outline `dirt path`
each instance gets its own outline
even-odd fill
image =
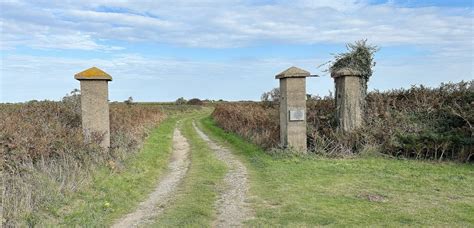
[[[177,129],[175,129],[173,139],[173,153],[168,167],[169,171],[160,181],[157,185],[155,189],[144,202],[140,203],[140,204],[135,211],[125,216],[115,223],[112,227],[119,228],[124,227],[137,227],[151,222],[150,219],[160,214],[169,203],[173,196],[178,185],[184,177],[188,169],[190,163],[189,158],[189,152],[190,148],[186,138],[182,136],[181,132]]]
[[[199,135],[207,142],[210,147],[216,154],[219,160],[223,161],[227,165],[229,169],[228,173],[224,176],[225,188],[221,192],[219,198],[216,203],[217,213],[217,218],[212,227],[236,227],[243,226],[243,222],[249,219],[252,215],[249,205],[246,203],[249,189],[248,180],[247,181],[248,176],[246,168],[229,150],[220,146],[213,141],[193,123],[194,126]]]

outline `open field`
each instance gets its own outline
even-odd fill
[[[471,163],[439,162],[392,158],[376,153],[366,153],[344,157],[331,158],[323,155],[293,155],[291,151],[267,150],[249,142],[237,134],[224,131],[210,115],[214,109],[209,107],[203,108],[166,105],[143,105],[130,106],[116,104],[110,109],[120,113],[124,120],[112,120],[125,126],[138,114],[125,114],[131,110],[149,107],[153,112],[163,116],[152,121],[145,121],[135,139],[140,140],[129,150],[123,147],[120,156],[101,155],[100,159],[90,160],[93,166],[73,169],[76,178],[62,183],[70,183],[74,188],[70,190],[64,189],[59,179],[51,178],[46,171],[38,167],[53,167],[51,161],[61,162],[53,156],[40,156],[45,163],[24,159],[17,163],[18,167],[32,166],[29,171],[20,170],[9,175],[23,182],[10,182],[11,186],[17,183],[26,183],[42,192],[48,192],[51,197],[35,193],[42,201],[29,201],[36,203],[31,209],[5,208],[18,214],[14,217],[7,217],[10,224],[38,226],[48,225],[77,226],[108,226],[132,211],[150,194],[167,169],[171,154],[173,129],[179,128],[190,145],[190,168],[175,192],[171,203],[160,209],[162,213],[151,220],[149,226],[210,226],[218,216],[217,202],[226,186],[223,179],[230,168],[218,160],[209,145],[200,138],[193,126],[193,122],[212,139],[228,149],[240,159],[248,170],[249,194],[246,201],[252,213],[243,224],[250,226],[315,226],[326,225],[349,226],[400,226],[404,225],[421,226],[449,226],[462,227],[473,225],[474,197],[471,190],[474,186],[474,168]],[[128,129],[115,126],[116,132],[123,132],[123,140],[130,138]],[[11,198],[19,203],[29,199],[19,195]],[[53,117],[47,117],[43,122],[56,123]],[[78,160],[66,160],[76,165],[81,164]],[[33,116],[35,112],[27,112],[21,114]],[[51,135],[59,130],[47,130]],[[76,150],[69,148],[68,153]],[[147,114],[140,115],[145,119]]]
[[[474,0],[336,0],[136,1],[86,0],[66,1],[0,0],[0,228],[99,227],[123,228],[154,227],[264,227],[474,227]]]

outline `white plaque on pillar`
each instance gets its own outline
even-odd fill
[[[297,109],[293,110],[289,110],[289,120],[292,121],[304,121],[305,119],[305,111],[301,109]]]

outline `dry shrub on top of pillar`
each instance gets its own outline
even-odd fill
[[[356,41],[354,44],[348,44],[347,47],[348,52],[336,55],[334,60],[329,68],[331,75],[335,81],[336,92],[335,96],[336,104],[336,116],[339,128],[344,132],[350,132],[361,126],[362,126],[366,110],[366,103],[365,98],[367,94],[367,84],[373,72],[373,67],[375,66],[374,55],[379,49],[375,46],[367,44],[367,40]]]
[[[330,62],[331,66],[329,68],[329,72],[334,72],[345,69],[350,69],[357,72],[361,75],[363,84],[362,88],[366,95],[367,88],[367,84],[369,80],[373,73],[373,68],[376,63],[374,60],[374,55],[379,49],[377,46],[368,44],[366,40],[359,40],[352,44],[346,44],[347,52],[343,53],[337,54],[334,61]]]

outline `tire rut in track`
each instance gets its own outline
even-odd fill
[[[202,139],[207,142],[209,146],[215,153],[218,159],[224,162],[229,169],[224,178],[225,188],[221,191],[215,206],[217,210],[217,219],[213,222],[213,227],[236,227],[243,226],[243,222],[251,218],[252,214],[250,207],[247,202],[248,192],[249,192],[248,173],[246,168],[243,163],[238,160],[227,148],[220,146],[212,140],[193,123],[194,127]]]
[[[154,218],[163,212],[175,195],[178,186],[186,175],[190,163],[189,156],[190,146],[186,139],[177,128],[175,129],[173,135],[173,150],[170,162],[168,166],[168,171],[161,179],[153,191],[146,200],[140,203],[136,210],[119,219],[112,227],[116,228],[137,227],[152,222],[151,219]]]

